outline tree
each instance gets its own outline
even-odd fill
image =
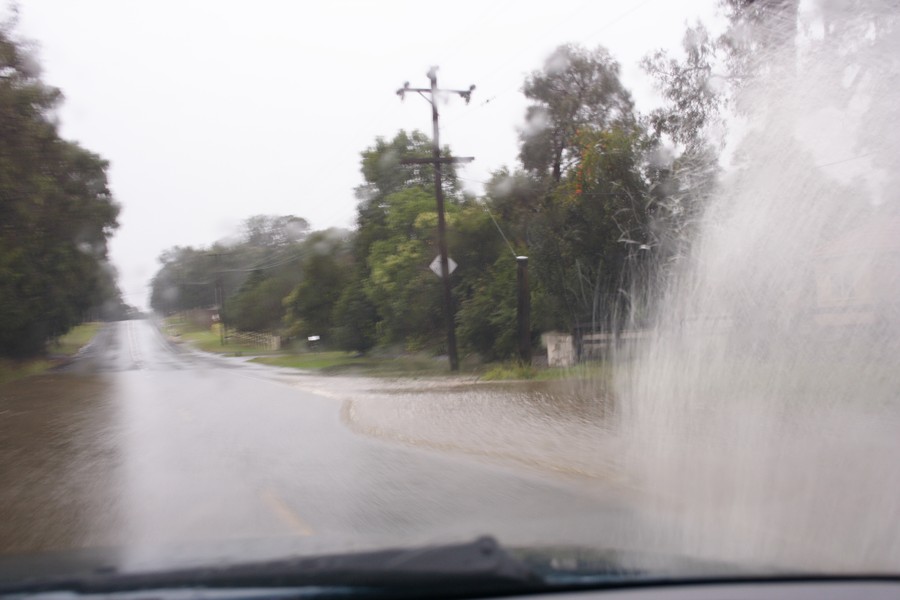
[[[293,215],[282,216],[264,215],[257,215],[247,219],[244,223],[243,241],[247,246],[259,248],[278,249],[295,244],[303,240],[309,232],[310,227],[307,220]]]
[[[468,349],[475,351],[486,360],[504,359],[514,355],[517,349],[516,262],[510,255],[502,255],[474,284],[473,294],[462,302],[458,315],[460,342]]]
[[[114,266],[108,262],[103,262],[99,273],[100,277],[95,295],[96,300],[90,311],[91,320],[115,321],[128,319],[138,312],[136,308],[126,304],[117,283],[117,272]]]
[[[319,335],[325,339],[326,344],[331,344],[335,305],[340,298],[351,274],[352,260],[349,251],[349,238],[345,231],[333,230],[314,232],[304,242],[305,255],[301,264],[302,280],[284,299],[285,315],[283,319],[287,335],[306,337],[312,335]]]
[[[460,340],[466,349],[476,352],[482,359],[490,361],[508,359],[516,356],[518,349],[517,308],[517,263],[511,254],[503,253],[472,282],[472,293],[462,301],[458,317]],[[547,298],[539,279],[535,279],[531,287],[531,302],[532,308],[531,335],[533,344],[537,342],[541,332],[552,326],[546,318],[551,314],[546,304]]]
[[[414,131],[410,133],[401,130],[390,140],[378,137],[373,145],[362,152],[360,169],[365,182],[354,190],[358,201],[357,216],[357,231],[355,254],[360,265],[364,265],[371,243],[385,234],[384,228],[387,215],[386,197],[403,189],[420,188],[434,196],[434,173],[432,165],[402,165],[401,160],[408,158],[430,158],[432,151],[431,139],[422,132]],[[446,197],[451,201],[457,197],[460,188],[454,164],[450,163],[442,168],[442,180]],[[445,156],[450,156],[449,148],[445,147],[441,153]]]
[[[650,127],[656,138],[657,146],[648,166],[649,194],[656,208],[650,239],[653,261],[645,264],[644,287],[634,293],[641,296],[641,312],[660,289],[667,285],[676,268],[688,254],[696,237],[701,216],[718,190],[720,173],[719,156],[726,140],[726,111],[734,105],[733,94],[739,83],[727,68],[727,51],[722,38],[714,38],[700,22],[686,30],[682,43],[685,58],[678,60],[661,49],[643,59],[642,66],[654,79],[667,104],[653,111],[649,118]]]
[[[334,325],[333,334],[335,343],[338,348],[359,353],[364,353],[376,346],[377,340],[376,324],[378,319],[377,309],[368,297],[361,281],[352,277],[342,291],[333,309],[332,320]]]
[[[535,71],[526,80],[522,91],[532,103],[526,110],[526,125],[520,135],[520,158],[525,169],[542,177],[549,175],[554,183],[559,183],[565,168],[572,158],[576,135],[586,127],[602,129],[619,122],[627,122],[632,119],[633,103],[630,95],[619,80],[619,66],[606,49],[599,47],[592,52],[574,45],[562,45],[546,61],[542,71]]]
[[[653,129],[657,135],[667,135],[671,141],[689,153],[703,152],[710,144],[721,145],[723,141],[721,136],[716,140],[711,140],[710,127],[723,125],[722,110],[727,103],[731,78],[724,73],[716,71],[722,60],[720,42],[713,38],[701,23],[686,29],[682,42],[685,59],[679,60],[671,57],[667,51],[659,50],[644,58],[641,63],[643,69],[655,79],[656,85],[667,101],[666,105],[653,111],[650,116]]]
[[[527,241],[533,274],[546,291],[547,325],[567,329],[586,321],[596,328],[618,329],[630,309],[629,288],[637,281],[635,263],[642,261],[647,248],[651,247],[657,205],[651,193],[654,173],[649,157],[658,145],[634,113],[631,97],[619,79],[619,65],[603,47],[592,51],[569,45],[559,47],[547,60],[542,71],[533,72],[522,89],[532,103],[526,111],[526,126],[521,135],[520,158],[528,176],[502,177],[489,188],[492,204],[507,214],[517,238]]]
[[[175,247],[163,252],[159,259],[161,266],[151,282],[151,308],[162,314],[169,314],[179,311],[213,306],[216,302],[214,287],[216,275],[213,260],[206,249],[195,249],[191,247]]]
[[[385,200],[385,236],[372,243],[367,259],[368,275],[364,284],[367,296],[376,308],[379,318],[377,329],[379,341],[386,344],[403,343],[412,350],[427,347],[433,339],[440,338],[442,315],[439,281],[427,268],[437,251],[435,239],[437,216],[432,195],[421,188],[408,188],[390,195]],[[456,204],[447,204],[448,215],[456,210]]]
[[[273,332],[279,329],[282,321],[283,307],[283,300],[291,289],[291,282],[281,277],[270,276],[261,270],[256,270],[247,279],[241,288],[231,297],[226,301],[225,312],[227,320],[225,324],[240,331],[257,332]]]
[[[379,137],[374,144],[362,152],[360,165],[364,183],[357,188],[357,230],[353,240],[350,273],[332,314],[340,347],[365,352],[375,343],[406,343],[411,347],[419,348],[430,344],[441,321],[439,283],[426,268],[437,251],[433,238],[436,223],[433,170],[431,165],[401,165],[403,158],[431,158],[431,138],[418,131],[408,133],[402,130],[389,140]],[[442,172],[448,214],[455,212],[460,201],[459,184],[454,166],[448,164]],[[449,148],[444,147],[443,155],[450,156]]]
[[[216,285],[221,283],[229,314],[234,309],[236,315],[226,314],[226,318],[236,317],[236,322],[227,324],[251,331],[274,330],[280,326],[282,314],[281,301],[300,281],[301,273],[300,265],[309,228],[308,221],[293,215],[257,215],[246,219],[240,231],[226,241],[220,241],[207,248],[176,247],[166,251],[160,257],[161,267],[152,281],[151,305],[154,310],[163,314],[196,308],[208,308],[217,304]]]
[[[492,173],[490,180],[486,183],[484,201],[488,208],[502,225],[505,234],[516,247],[526,248],[530,243],[532,227],[539,214],[546,191],[545,186],[532,174],[522,170],[510,171],[506,166]]]
[[[99,156],[59,137],[53,112],[62,98],[60,91],[41,83],[37,63],[14,38],[14,21],[0,26],[0,177],[0,292],[0,311],[4,316],[0,325],[0,353],[9,356],[26,356],[41,353],[47,339],[60,335],[82,320],[91,308],[106,299],[100,295],[113,289],[103,285],[108,240],[117,225],[118,208],[108,188],[106,173],[109,164]]]
[[[554,301],[555,322],[558,327],[569,328],[579,323],[590,323],[593,329],[618,330],[629,311],[628,291],[634,283],[636,263],[650,247],[649,235],[655,207],[648,194],[643,160],[647,145],[653,143],[637,124],[629,126],[615,126],[605,130],[583,130],[578,137],[579,153],[577,161],[542,212],[533,236],[532,251],[534,271]]]

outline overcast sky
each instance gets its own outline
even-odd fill
[[[476,156],[476,161],[460,171],[468,187],[478,193],[492,170],[517,161],[517,128],[523,121],[525,102],[519,90],[526,74],[538,68],[558,44],[605,45],[622,64],[623,78],[644,111],[658,102],[637,61],[655,48],[678,48],[686,23],[700,19],[716,28],[715,0],[632,0],[472,1],[280,1],[146,0],[27,0],[20,5],[20,33],[38,43],[45,82],[61,88],[67,100],[59,113],[63,134],[111,161],[110,184],[123,212],[110,250],[127,302],[146,308],[149,280],[157,270],[159,253],[173,245],[206,245],[234,233],[246,217],[256,214],[294,214],[308,219],[315,228],[352,227],[355,213],[354,187],[360,183],[359,154],[379,136],[391,136],[400,128],[431,131],[428,103],[416,96],[400,102],[394,91],[407,80],[414,86],[427,86],[426,70],[437,64],[440,87],[477,87],[470,106],[457,98],[442,107],[442,138],[457,154]]]

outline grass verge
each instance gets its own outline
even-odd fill
[[[12,381],[39,374],[49,369],[55,363],[48,359],[41,358],[39,359],[13,360],[11,359],[0,359],[0,385],[8,383]]]
[[[362,356],[352,353],[337,351],[305,352],[275,351],[228,341],[223,346],[219,333],[208,329],[195,329],[181,317],[166,318],[166,327],[169,333],[203,351],[233,356],[252,355],[251,362],[280,367],[311,371],[323,374],[337,374],[394,377],[437,377],[450,375],[446,359],[418,354],[394,356],[372,355]],[[475,364],[464,360],[460,374],[471,376],[475,375],[486,381],[523,380],[610,379],[611,369],[607,363],[587,363],[568,368],[527,367],[514,362],[490,365]]]
[[[59,338],[55,343],[51,343],[48,347],[50,354],[70,357],[75,355],[79,350],[90,342],[102,326],[101,322],[90,322],[76,326],[67,333]]]
[[[177,317],[165,318],[166,333],[176,338],[189,343],[198,349],[207,352],[233,356],[278,354],[276,351],[248,344],[237,343],[232,339],[227,339],[223,345],[220,333],[211,329],[198,329],[192,326],[186,321]]]
[[[48,354],[53,355],[53,359],[45,357],[19,360],[7,359],[0,359],[0,385],[13,381],[42,373],[60,363],[60,359],[64,360],[73,356],[83,347],[89,343],[100,329],[102,323],[92,322],[78,325],[52,343],[48,344]]]
[[[181,331],[180,337],[202,351],[222,354],[239,356],[245,354],[255,354],[261,349],[228,341],[223,346],[220,334],[210,330]]]
[[[268,365],[313,371],[325,374],[343,374],[396,377],[447,376],[448,372],[446,359],[416,355],[395,357],[361,356],[342,352],[328,351],[320,352],[257,357],[251,361]],[[580,379],[607,380],[611,378],[611,365],[599,362],[576,365],[570,368],[548,368],[525,366],[515,363],[509,363],[481,366],[463,365],[461,375],[477,375],[483,381],[503,381],[526,380],[544,381],[570,379]]]
[[[611,378],[612,371],[609,363],[604,362],[581,363],[572,367],[539,367],[527,366],[517,363],[502,363],[488,368],[481,377],[482,380],[491,381],[518,380],[530,380],[543,381],[569,379],[601,379],[605,380]]]
[[[350,374],[380,376],[435,376],[447,374],[447,360],[417,355],[394,357],[362,356],[344,352],[327,351],[296,354],[288,354],[277,356],[256,357],[251,361],[269,365],[315,371],[326,374]]]

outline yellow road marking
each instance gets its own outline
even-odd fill
[[[277,493],[269,487],[260,493],[260,497],[275,514],[293,530],[296,535],[303,536],[309,536],[314,535],[313,529],[291,509]]]

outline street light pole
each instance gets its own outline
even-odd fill
[[[517,256],[517,304],[518,350],[520,362],[525,365],[531,365],[532,361],[530,317],[530,295],[528,277],[528,256]]]

